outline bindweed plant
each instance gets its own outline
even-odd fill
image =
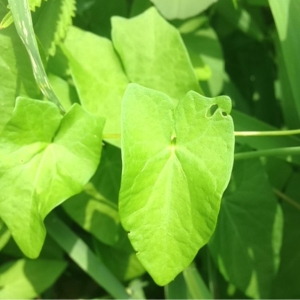
[[[300,292],[295,275],[300,264],[295,243],[300,205],[298,199],[299,159],[300,109],[298,98],[300,91],[295,75],[300,67],[294,58],[300,46],[297,37],[299,3],[295,0],[284,1],[266,0],[151,1],[145,0],[126,1],[38,0],[0,0],[0,68],[0,258],[0,298],[108,298],[281,298],[289,285],[288,298],[298,297]],[[74,290],[75,280],[83,283]]]

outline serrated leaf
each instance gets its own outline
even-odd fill
[[[46,56],[55,54],[56,46],[65,38],[68,27],[72,24],[72,18],[75,14],[75,0],[58,0],[56,1],[48,1],[44,2],[41,6],[33,15],[33,23],[35,32],[39,39],[43,47]]]
[[[196,0],[149,0],[155,4],[155,5],[165,18],[170,19],[185,19],[196,15],[204,11],[205,10],[214,3],[218,1],[219,0],[200,0],[202,1]]]
[[[190,90],[200,92],[200,88],[186,49],[181,38],[179,31],[163,19],[158,13],[155,8],[152,7],[142,14],[129,20],[119,17],[112,17],[112,37],[113,43],[122,61],[126,73],[130,81],[154,89],[161,91],[176,99],[183,97]]]
[[[45,236],[45,229],[42,221],[52,209],[73,195],[80,192],[95,171],[99,162],[102,144],[101,139],[104,119],[88,114],[76,103],[67,114],[62,118],[57,107],[53,103],[39,101],[23,98],[18,98],[12,118],[7,124],[0,137],[0,188],[1,192],[0,205],[0,216],[9,228],[17,244],[26,255],[32,258],[37,257],[42,247]]]
[[[29,3],[30,10],[35,11],[36,8],[41,6],[42,2],[47,1],[49,0],[28,0],[28,5]]]
[[[122,116],[122,146],[123,170],[119,203],[121,221],[126,231],[129,231],[129,238],[140,260],[145,268],[159,285],[164,285],[173,280],[175,276],[190,264],[199,249],[208,241],[214,230],[219,210],[221,196],[228,183],[233,162],[233,148],[234,144],[233,125],[231,117],[227,115],[231,109],[231,103],[228,97],[207,98],[191,91],[185,97],[181,99],[176,107],[171,98],[164,94],[135,84],[129,84],[123,99]]]
[[[228,191],[224,196],[216,230],[209,243],[210,250],[213,256],[214,260],[223,276],[248,296],[252,298],[269,298],[271,285],[279,265],[279,256],[281,245],[283,222],[281,209],[278,204],[269,183],[260,161],[256,159],[251,160],[236,161],[233,170],[231,183],[229,185]]]
[[[14,262],[10,262],[5,264],[0,267],[0,299],[28,299],[37,297],[41,293],[45,291],[48,287],[52,285],[65,269],[67,266],[67,262],[60,260],[51,260],[39,259],[34,261],[25,259],[21,259]]]
[[[105,126],[104,133],[111,134],[120,132],[121,99],[128,83],[128,80],[122,69],[121,64],[113,48],[111,41],[74,27],[70,27],[64,44],[63,51],[68,57],[72,75],[76,87],[83,107],[89,111],[96,114],[107,118],[107,122]],[[118,141],[109,141],[118,145]]]
[[[9,27],[13,22],[14,21],[13,18],[11,11],[8,11],[6,15],[5,15],[1,21],[0,25],[0,29],[3,29]],[[31,11],[35,11],[36,7],[39,7],[41,5],[42,1],[43,0],[29,0],[28,3]]]

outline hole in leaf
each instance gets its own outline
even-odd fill
[[[220,107],[216,104],[212,104],[214,105],[211,105],[208,109],[206,113],[206,117],[212,117],[218,109]]]
[[[228,114],[226,112],[222,111],[222,114],[225,118]]]

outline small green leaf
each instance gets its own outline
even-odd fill
[[[222,194],[228,183],[233,162],[233,148],[234,144],[233,125],[231,117],[227,115],[231,109],[231,103],[228,97],[207,98],[191,91],[175,106],[171,98],[164,94],[135,84],[129,84],[123,99],[122,124],[122,144],[123,170],[120,194],[120,211],[121,221],[126,231],[129,231],[129,238],[142,264],[159,285],[165,285],[190,264],[199,249],[207,243],[215,228]]]
[[[21,259],[14,262],[10,262],[5,264],[0,267],[0,299],[28,299],[36,297],[50,287],[61,274],[67,266],[67,262],[60,260],[47,260],[43,259],[33,260]]]
[[[122,69],[121,64],[113,48],[111,41],[93,34],[74,27],[70,27],[64,45],[63,50],[69,61],[72,75],[81,103],[85,109],[93,113],[107,118],[107,122],[105,126],[104,133],[112,134],[121,132],[120,131],[121,99],[128,83],[128,80]],[[115,140],[111,142],[118,144]]]
[[[79,105],[75,104],[67,114],[62,118],[57,107],[53,103],[39,101],[23,98],[18,98],[15,110],[11,120],[7,124],[0,137],[0,188],[1,192],[0,203],[0,216],[7,225],[20,248],[28,256],[32,258],[37,257],[42,247],[45,236],[45,229],[42,221],[52,209],[74,194],[79,193],[95,171],[99,162],[102,145],[101,139],[104,122],[102,118],[91,115],[84,111]]]
[[[200,88],[186,49],[181,38],[179,31],[164,20],[158,13],[155,8],[152,7],[142,14],[129,20],[119,17],[112,17],[112,40],[117,51],[120,56],[126,73],[130,81],[154,89],[161,91],[176,99],[183,97],[190,90],[200,92]]]

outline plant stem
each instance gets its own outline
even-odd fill
[[[300,210],[300,204],[295,201],[289,197],[285,194],[278,190],[274,188],[273,189],[273,190],[276,196],[277,196],[294,207],[299,210]]]
[[[240,131],[234,132],[234,135],[237,136],[247,137],[252,136],[280,136],[295,135],[300,134],[300,129],[295,129],[297,130],[289,130],[271,131]]]
[[[246,137],[257,136],[257,137],[262,136],[284,136],[295,135],[300,134],[300,129],[296,129],[294,130],[290,130],[270,131],[235,131],[234,134],[236,136],[242,137]],[[121,138],[121,134],[115,133],[111,133],[113,134],[107,134],[103,135],[103,139],[117,139]]]
[[[247,159],[260,157],[263,156],[279,156],[296,155],[300,155],[300,147],[287,147],[283,148],[280,148],[264,150],[256,151],[244,152],[240,153],[236,153],[234,156],[235,160]]]

